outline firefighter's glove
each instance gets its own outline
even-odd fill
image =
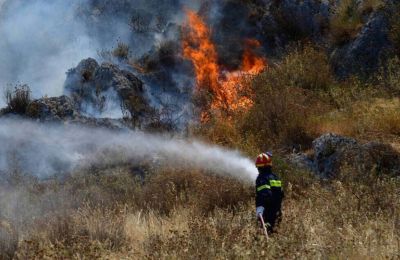
[[[256,208],[256,215],[258,219],[259,217],[259,216],[261,213],[262,217],[265,209],[263,206],[260,206]]]

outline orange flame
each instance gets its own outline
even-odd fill
[[[253,49],[257,49],[261,46],[260,42],[254,39],[247,39],[245,43],[245,48],[242,61],[242,65],[241,70],[246,72],[246,73],[254,75],[258,74],[263,71],[266,67],[266,61],[263,57],[259,57],[254,54]]]
[[[249,97],[250,91],[248,84],[244,84],[243,79],[247,76],[256,75],[266,68],[266,63],[265,59],[254,54],[253,49],[260,47],[260,43],[256,40],[246,40],[242,64],[239,71],[229,72],[222,72],[218,65],[218,57],[215,45],[211,42],[211,32],[200,17],[195,12],[188,10],[187,15],[188,19],[182,45],[184,57],[191,60],[195,69],[197,90],[204,89],[212,93],[213,98],[209,108],[202,112],[201,117],[202,122],[209,120],[209,109],[219,111],[233,112],[240,109],[247,109],[252,106],[252,101]]]

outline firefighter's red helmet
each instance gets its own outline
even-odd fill
[[[261,167],[272,166],[272,155],[269,153],[262,153],[258,155],[255,162],[257,168]]]

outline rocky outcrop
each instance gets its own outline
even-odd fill
[[[285,19],[286,22],[291,21],[291,25],[301,34],[311,36],[315,38],[321,36],[323,32],[324,28],[326,28],[329,22],[329,18],[331,5],[330,5],[329,1],[321,1],[309,0],[299,1],[285,0],[281,2],[280,13],[281,17],[277,19]]]
[[[314,170],[314,163],[312,158],[303,153],[293,153],[288,156],[288,161],[294,166],[301,169],[312,171]]]
[[[72,124],[86,126],[88,127],[113,129],[116,130],[120,130],[129,128],[129,122],[126,121],[122,119],[100,118],[87,117],[83,116],[79,116],[69,120],[65,121],[66,124]]]
[[[280,1],[263,1],[263,7],[260,9],[266,10],[257,18],[258,30],[262,37],[265,37],[266,51],[273,53],[280,50],[291,42],[306,39],[322,44],[327,47],[331,56],[331,60],[335,73],[342,79],[354,74],[366,76],[378,69],[380,63],[392,49],[392,45],[389,36],[389,30],[390,26],[386,10],[379,9],[373,10],[366,14],[358,14],[362,16],[362,23],[358,34],[353,38],[342,44],[332,41],[332,32],[330,26],[336,8],[340,1],[332,1],[324,0],[320,1],[310,0],[299,1],[285,0]],[[357,6],[361,8],[365,1],[361,0],[357,2]]]
[[[78,109],[74,105],[72,99],[64,95],[59,97],[46,97],[34,100],[28,104],[25,114],[18,114],[18,116],[25,117],[43,122],[55,122],[67,124],[74,124],[92,127],[102,127],[110,129],[121,129],[129,127],[129,122],[122,119],[100,118],[89,117],[82,115]],[[0,109],[0,117],[15,116],[17,115],[9,112],[7,109]]]
[[[76,68],[71,69],[67,74],[67,79],[65,83],[65,95],[57,97],[45,97],[34,100],[28,100],[26,107],[23,111],[17,113],[13,111],[8,107],[0,109],[0,116],[17,116],[26,117],[41,121],[56,121],[60,122],[86,125],[96,127],[119,128],[133,127],[134,128],[140,127],[144,129],[151,127],[156,123],[166,126],[156,109],[150,106],[145,96],[143,82],[132,73],[126,70],[120,69],[118,65],[110,63],[104,63],[99,65],[96,60],[90,58],[81,61]]]
[[[142,81],[130,72],[125,70],[120,69],[117,65],[109,63],[104,63],[100,65],[93,59],[89,58],[80,62],[78,66],[67,73],[67,77],[65,85],[65,93],[71,97],[74,103],[82,113],[90,116],[122,118],[125,114],[137,120],[143,119],[149,110],[149,106],[145,96]]]
[[[332,3],[328,1],[317,1],[313,0],[297,1],[288,0],[278,1],[272,1],[264,0],[261,9],[266,10],[257,18],[258,30],[262,36],[266,38],[264,42],[268,45],[265,51],[270,52],[279,51],[292,41],[296,41],[304,39],[312,39],[318,42],[324,41],[323,37],[329,26],[329,20],[331,15]]]
[[[389,145],[376,142],[371,142],[364,144],[358,143],[355,139],[329,133],[321,136],[313,141],[313,156],[308,156],[304,154],[300,154],[292,155],[289,159],[294,165],[314,171],[318,176],[325,178],[331,178],[337,176],[338,173],[346,167],[351,170],[360,173],[367,173],[373,171],[380,173],[384,173],[396,175],[400,175],[400,154]]]
[[[59,97],[55,97],[47,98],[47,97],[35,100],[30,103],[27,108],[26,115],[29,117],[42,120],[42,121],[61,120],[71,119],[80,113],[74,109],[74,106],[72,101],[69,97],[65,96],[61,96]]]
[[[360,74],[367,77],[369,73],[376,71],[379,66],[379,63],[386,53],[387,51],[391,49],[391,43],[389,37],[389,26],[387,18],[383,12],[378,12],[373,14],[372,14],[355,39],[347,44],[343,46],[334,49],[332,53],[332,61],[336,74],[342,77],[346,77],[352,74]]]
[[[340,168],[340,164],[343,158],[343,154],[351,150],[353,150],[357,147],[357,143],[355,139],[344,137],[338,135],[332,134],[325,134],[313,141],[314,159],[314,169],[318,175],[325,177],[329,177],[335,175]]]

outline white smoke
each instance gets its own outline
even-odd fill
[[[0,91],[8,84],[28,83],[35,97],[40,97],[44,95],[55,96],[62,94],[66,71],[77,64],[82,58],[96,55],[97,43],[89,38],[85,27],[75,15],[79,1],[54,0],[50,1],[38,0],[26,1],[16,0],[3,2],[0,7],[0,61]],[[0,105],[4,107],[4,101],[0,100]]]
[[[0,96],[7,84],[28,84],[31,88],[34,97],[38,98],[45,95],[56,96],[63,94],[63,84],[65,80],[65,73],[71,68],[75,67],[81,60],[89,57],[98,58],[98,52],[105,49],[112,49],[120,41],[130,44],[132,48],[132,54],[136,56],[142,54],[147,51],[163,37],[160,33],[152,32],[142,34],[133,32],[129,25],[129,10],[119,10],[114,15],[98,16],[103,12],[91,6],[93,3],[87,0],[32,0],[28,1],[22,0],[0,0]],[[155,12],[165,13],[169,22],[182,23],[184,15],[183,6],[197,10],[202,2],[198,0],[164,1],[133,0],[130,5],[143,12],[148,12],[151,16]],[[99,7],[113,9],[113,3],[99,2]],[[4,106],[4,100],[0,97],[0,107]],[[165,10],[157,10],[161,8]]]
[[[166,161],[171,162],[177,167],[196,167],[207,170],[217,174],[228,175],[244,180],[254,180],[257,175],[257,171],[252,161],[239,153],[216,146],[212,146],[201,142],[150,134],[131,130],[117,131],[79,127],[75,125],[55,125],[36,123],[31,121],[15,119],[0,119],[0,172],[10,170],[10,163],[15,164],[10,158],[16,159],[20,168],[25,172],[42,177],[46,177],[75,170],[92,164],[116,163],[120,160],[134,162],[139,162],[144,159],[149,159],[159,163]]]

